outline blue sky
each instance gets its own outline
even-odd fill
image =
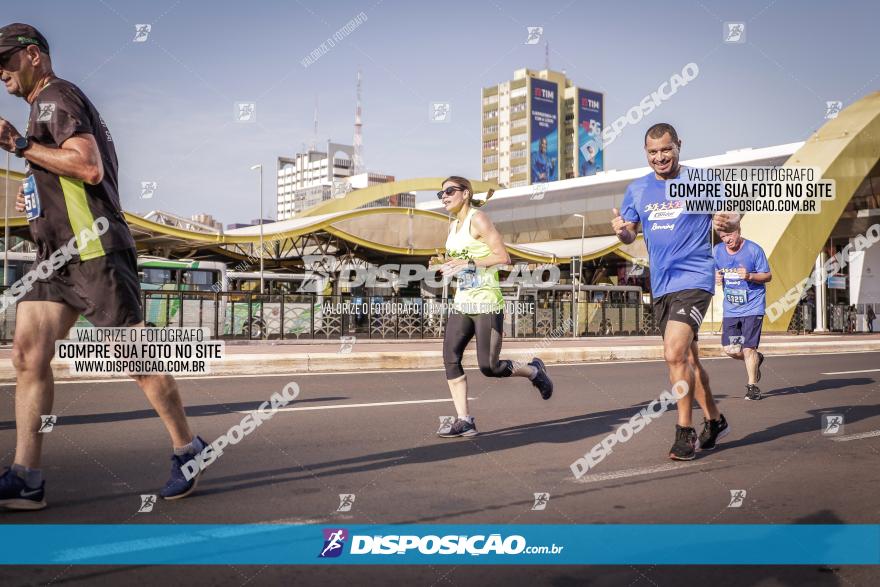
[[[255,162],[266,166],[265,206],[274,211],[275,156],[293,154],[311,141],[315,97],[320,101],[318,141],[352,142],[356,71],[363,71],[364,157],[368,168],[403,178],[457,174],[478,177],[480,166],[480,88],[511,78],[514,68],[543,68],[544,45],[525,45],[526,26],[544,26],[552,69],[565,70],[577,85],[605,93],[606,126],[689,62],[698,63],[700,75],[638,124],[627,127],[606,152],[606,168],[621,169],[643,165],[642,136],[648,125],[661,121],[675,123],[683,140],[683,156],[689,158],[803,140],[824,123],[825,100],[841,100],[845,106],[880,87],[880,61],[876,60],[876,29],[880,8],[872,1],[805,2],[796,0],[643,2],[639,1],[509,2],[479,0],[427,3],[398,1],[320,2],[165,0],[153,1],[81,0],[4,4],[3,21],[33,23],[50,41],[56,74],[79,85],[97,106],[113,133],[120,162],[120,189],[125,209],[142,212],[158,208],[185,215],[207,211],[225,223],[249,220],[257,215]],[[362,11],[368,19],[309,67],[303,67],[301,60]],[[0,115],[23,129],[28,109],[23,101],[4,95],[0,97]],[[724,44],[721,37],[724,21],[746,22],[746,43]],[[451,102],[451,123],[431,123],[428,115],[431,102]],[[235,102],[256,102],[256,123],[235,123]],[[153,200],[139,200],[141,180],[160,184]],[[153,26],[145,43],[133,43],[136,23]]]

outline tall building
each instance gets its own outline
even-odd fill
[[[214,218],[213,215],[205,213],[191,215],[191,219],[196,222],[219,231],[222,231],[222,223]]]
[[[327,142],[325,151],[313,149],[297,154],[293,157],[279,157],[277,164],[277,219],[281,220],[293,217],[296,213],[332,197],[333,184],[350,177],[353,171],[353,146]]]
[[[342,198],[352,191],[383,183],[394,182],[394,176],[372,172],[352,174],[354,147],[328,142],[326,152],[312,150],[289,157],[278,157],[277,212],[278,221],[292,218],[302,211],[332,198]],[[392,206],[415,207],[415,196],[412,192],[393,195],[371,203],[362,207]]]
[[[563,73],[547,69],[541,70],[520,69],[515,71],[513,79],[482,89],[482,129],[482,180],[495,182],[504,187],[514,187],[594,174],[604,168],[601,135],[603,124],[603,94],[576,87]]]

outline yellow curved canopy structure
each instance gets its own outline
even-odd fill
[[[441,177],[430,177],[428,178],[417,178],[397,181],[375,185],[349,192],[342,198],[328,200],[302,212],[299,217],[306,216],[316,216],[334,212],[353,210],[367,204],[395,194],[416,191],[439,191],[445,178]],[[501,189],[495,184],[490,182],[470,180],[476,193],[486,192],[490,189]]]
[[[836,198],[832,201],[821,201],[821,214],[747,214],[742,220],[742,234],[761,245],[767,255],[773,278],[767,286],[767,305],[783,298],[790,290],[811,273],[816,259],[855,192],[880,161],[880,92],[875,92],[852,104],[826,123],[784,164],[788,167],[814,167],[820,170],[822,179],[833,179],[836,185]],[[786,331],[795,310],[791,307],[775,320],[765,315],[764,328],[769,331]]]

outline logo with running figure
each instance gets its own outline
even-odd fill
[[[648,267],[649,263],[647,258],[639,257],[633,257],[630,265],[627,272],[627,277],[639,277],[644,276],[646,268]]]
[[[356,337],[349,335],[340,336],[340,345],[339,354],[350,354],[356,341]]]
[[[546,194],[548,186],[548,182],[539,182],[531,185],[530,200],[542,200]]]
[[[335,529],[327,529],[323,529],[324,540],[322,549],[319,554],[319,558],[335,558],[340,556],[344,549],[344,544],[349,535],[347,530],[339,528]]]
[[[826,101],[826,106],[825,119],[832,119],[837,117],[843,107],[843,103],[840,101]]]
[[[41,103],[38,103],[38,113],[37,117],[36,122],[50,122],[52,119],[56,110],[57,106],[55,102],[45,102]]]
[[[726,22],[724,25],[724,43],[745,43],[745,23],[739,22]]]
[[[534,45],[540,43],[543,35],[544,30],[544,26],[539,26],[535,27],[527,27],[527,39],[524,44],[530,45]]]
[[[157,496],[154,494],[149,495],[145,494],[140,495],[141,503],[137,513],[147,513],[152,512],[155,505],[157,501]]]
[[[41,423],[37,433],[48,433],[52,431],[54,427],[57,422],[57,415],[40,415]]]
[[[748,491],[744,490],[738,489],[730,490],[730,501],[727,507],[730,508],[740,508],[743,504]]]
[[[333,278],[333,274],[339,267],[339,263],[336,258],[330,255],[323,254],[321,255],[304,255],[302,258],[305,271],[305,276],[297,292],[320,293]]]
[[[235,105],[235,122],[248,123],[256,121],[256,104],[252,102],[243,103],[238,101]]]
[[[678,218],[684,210],[683,203],[679,202],[673,202],[651,203],[644,206],[644,211],[649,213],[648,218],[649,222],[654,222],[670,220]],[[674,227],[673,223],[670,227]]]
[[[440,416],[439,419],[440,423],[440,427],[438,429],[437,434],[445,434],[450,432],[453,425],[456,419],[454,416]]]
[[[550,494],[545,492],[539,493],[534,493],[534,502],[531,511],[540,511],[545,510],[550,498]]]
[[[332,194],[333,198],[338,199],[343,198],[353,191],[353,187],[348,181],[342,180],[334,180],[332,186]]]
[[[842,433],[844,428],[844,416],[841,414],[822,414],[822,435],[836,435]]]
[[[136,32],[134,37],[133,42],[141,43],[146,41],[151,31],[151,24],[136,24],[135,26]]]
[[[355,494],[339,494],[340,503],[337,509],[337,512],[347,512],[351,511],[354,502],[356,497]]]
[[[141,199],[151,199],[154,195],[158,187],[158,182],[154,181],[141,181]]]
[[[438,102],[432,102],[430,106],[429,116],[431,122],[440,123],[444,123],[451,122],[451,104],[447,102],[436,103]]]

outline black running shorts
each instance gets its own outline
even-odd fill
[[[664,335],[668,320],[683,322],[690,326],[694,334],[694,340],[698,340],[698,331],[711,302],[713,294],[701,289],[689,289],[666,294],[654,300],[653,304],[654,318],[659,328],[662,337]]]
[[[73,308],[97,327],[124,327],[133,326],[143,321],[143,309],[141,304],[136,252],[133,248],[110,252],[93,260],[69,262],[57,270],[45,280],[36,280],[31,290],[22,297],[20,301],[47,301],[63,303]]]

